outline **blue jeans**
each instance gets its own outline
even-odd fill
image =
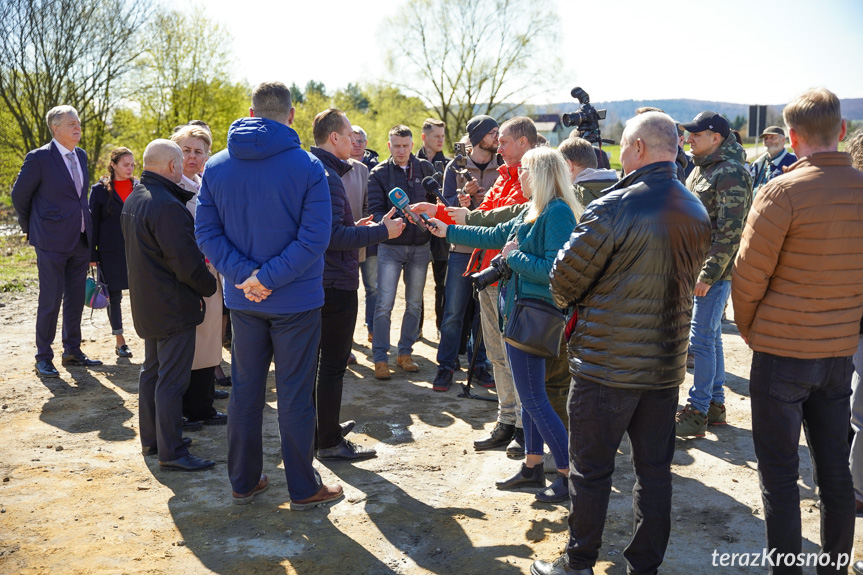
[[[274,360],[278,419],[283,461],[291,500],[301,500],[316,495],[322,484],[320,476],[312,465],[316,412],[313,398],[321,328],[321,309],[316,309],[304,312],[287,314],[273,314],[262,311],[232,310],[233,333],[232,348],[232,391],[230,397],[227,429],[228,445],[228,471],[233,491],[246,494],[257,485],[263,468],[262,435],[263,414],[270,364]]]
[[[675,417],[679,391],[677,386],[652,390],[637,390],[611,387],[575,376],[572,381],[568,401],[571,464],[570,475],[570,497],[572,505],[568,520],[570,535],[567,551],[570,567],[576,569],[592,567],[598,558],[611,490],[616,454],[625,432],[629,438],[632,462],[636,480],[633,490],[634,527],[631,541],[623,551],[628,574],[656,573],[663,560],[671,529],[672,476],[671,467],[675,449]]]
[[[525,453],[532,455],[543,455],[543,443],[548,444],[555,461],[556,469],[565,469],[569,467],[567,430],[560,418],[554,411],[545,390],[545,359],[522,351],[506,343],[507,356],[522,409],[522,420],[525,438]]]
[[[369,332],[373,332],[374,315],[377,299],[377,280],[378,258],[377,254],[366,258],[360,265],[361,275],[365,293],[364,322]]]
[[[455,370],[455,362],[458,356],[459,345],[463,327],[465,311],[473,294],[473,283],[470,277],[466,277],[462,275],[472,254],[466,253],[451,252],[449,256],[445,285],[443,322],[440,329],[441,333],[437,356],[439,367],[451,370]],[[486,366],[486,355],[483,345],[478,351],[477,366]],[[472,337],[468,344],[468,359],[470,362],[473,352],[473,342]]]
[[[724,404],[724,393],[725,373],[721,323],[722,316],[731,288],[731,280],[716,281],[710,288],[705,296],[695,298],[690,337],[691,341],[690,347],[694,357],[694,381],[689,393],[689,404],[706,415],[711,400],[718,404]]]
[[[758,465],[764,508],[768,549],[776,549],[777,554],[799,554],[802,546],[799,486],[799,441],[801,426],[804,430],[813,466],[813,477],[820,496],[822,553],[829,554],[834,565],[839,553],[851,553],[855,526],[855,498],[849,465],[848,425],[850,414],[851,379],[854,369],[851,356],[814,359],[798,359],[754,351],[750,379],[753,443]],[[772,574],[801,574],[802,568],[783,566],[771,569]],[[818,566],[817,574],[847,572],[844,568]]]
[[[398,355],[411,355],[413,345],[418,338],[425,282],[429,264],[430,251],[428,244],[414,246],[381,244],[378,249],[378,297],[375,311],[373,337],[373,357],[375,363],[387,361],[390,344],[391,315],[394,305],[400,276],[403,269],[405,278],[405,308],[398,345]]]

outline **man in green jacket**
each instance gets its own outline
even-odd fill
[[[710,248],[695,287],[695,300],[691,330],[691,351],[695,357],[694,382],[690,390],[688,403],[677,415],[677,435],[683,437],[703,437],[708,424],[721,425],[726,423],[724,393],[725,373],[721,325],[721,319],[731,288],[732,263],[737,252],[746,217],[751,204],[752,178],[744,165],[746,153],[737,142],[726,119],[713,112],[706,111],[697,115],[692,122],[680,125],[690,134],[687,141],[693,154],[695,168],[685,184],[703,203],[710,217],[712,231]]]

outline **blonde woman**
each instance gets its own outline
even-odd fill
[[[539,298],[554,305],[549,286],[549,274],[558,251],[569,238],[583,209],[574,195],[566,163],[561,153],[546,147],[539,147],[526,152],[518,169],[523,194],[529,201],[527,208],[512,220],[491,228],[449,225],[434,219],[437,229],[432,231],[439,237],[444,237],[451,243],[486,249],[498,249],[513,273],[509,279],[501,280],[499,310],[503,332],[517,298]],[[560,476],[550,487],[537,493],[537,499],[546,502],[560,502],[568,499],[568,452],[566,428],[551,406],[545,391],[545,359],[520,350],[507,344],[507,355],[518,395],[521,400],[526,446],[526,458],[521,470],[509,479],[496,483],[499,489],[530,486],[545,487],[542,459],[544,442],[550,449]]]

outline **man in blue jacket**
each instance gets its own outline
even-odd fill
[[[317,115],[314,120],[313,133],[316,146],[311,148],[311,153],[321,161],[326,170],[332,205],[332,226],[329,246],[326,252],[323,279],[325,298],[321,314],[322,321],[321,340],[316,386],[317,410],[317,459],[357,460],[376,456],[376,450],[355,444],[343,437],[352,429],[354,421],[339,424],[343,379],[349,358],[358,309],[357,291],[359,286],[359,248],[379,243],[400,236],[405,224],[400,218],[394,219],[395,207],[378,223],[372,222],[370,217],[360,219],[355,223],[342,178],[352,167],[346,162],[351,153],[353,134],[352,126],[343,112],[331,108]]]
[[[81,319],[85,296],[85,284],[91,243],[92,225],[87,196],[88,182],[87,154],[77,145],[81,137],[81,126],[76,109],[70,106],[58,106],[47,112],[46,120],[54,139],[46,145],[28,153],[12,189],[11,195],[21,228],[36,251],[39,276],[39,293],[36,326],[36,373],[43,377],[58,377],[59,373],[54,366],[52,346],[55,336],[61,301],[63,301],[63,365],[101,366],[101,361],[88,359],[81,350]]]
[[[330,195],[323,166],[315,157],[301,149],[298,134],[289,127],[295,117],[289,89],[280,82],[257,85],[252,94],[251,117],[236,120],[229,129],[228,148],[209,160],[200,193],[196,221],[196,236],[201,249],[225,279],[225,303],[232,312],[233,330],[232,369],[233,390],[229,405],[228,436],[228,468],[235,504],[249,503],[268,487],[268,479],[262,473],[262,422],[270,361],[275,361],[278,414],[283,461],[293,510],[303,510],[344,497],[341,485],[326,486],[312,465],[315,425],[314,386],[324,293],[321,279],[331,226]]]

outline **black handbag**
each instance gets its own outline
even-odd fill
[[[514,308],[506,326],[504,336],[505,342],[518,349],[536,356],[546,358],[557,357],[560,351],[560,344],[565,325],[563,313],[553,305],[543,300],[531,298],[520,298],[515,301]]]

